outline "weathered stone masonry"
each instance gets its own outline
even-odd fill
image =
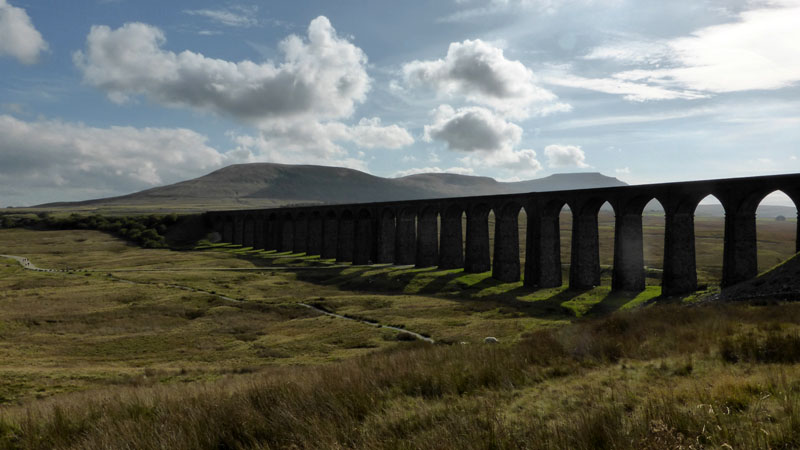
[[[563,206],[568,205],[573,217],[569,285],[576,288],[587,288],[600,283],[598,211],[608,201],[616,212],[612,285],[613,290],[637,291],[644,289],[642,214],[647,203],[656,198],[665,209],[665,230],[662,287],[665,295],[689,293],[697,288],[694,229],[694,212],[701,199],[712,194],[721,201],[725,211],[723,287],[754,277],[757,267],[755,210],[762,199],[771,192],[782,190],[797,204],[800,199],[800,174],[519,194],[356,204],[292,207],[258,210],[207,212],[208,222],[226,242],[281,252],[304,252],[355,264],[388,263],[447,269],[460,268],[472,273],[491,271],[494,278],[503,281],[518,281],[521,273],[517,215],[523,209],[527,216],[524,280],[526,286],[553,287],[562,285],[559,227],[559,214]],[[490,256],[489,213],[495,216],[494,254]],[[466,231],[461,224],[465,215]]]

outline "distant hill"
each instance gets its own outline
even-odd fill
[[[184,211],[270,207],[292,204],[347,203],[501,194],[600,187],[622,186],[627,184],[617,179],[597,173],[556,174],[544,178],[517,182],[498,182],[492,178],[442,173],[417,174],[398,178],[382,178],[348,168],[305,165],[288,165],[269,163],[253,163],[228,166],[198,178],[122,196],[75,202],[50,203],[33,207],[41,209],[113,210]]]

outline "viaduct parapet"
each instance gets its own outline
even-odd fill
[[[695,253],[694,212],[700,201],[711,194],[720,201],[725,211],[723,271],[722,286],[729,286],[757,275],[756,209],[763,198],[774,191],[783,191],[797,205],[800,198],[800,174],[783,175],[500,195],[352,204],[324,205],[253,210],[219,211],[205,213],[209,223],[221,235],[223,241],[259,249],[306,253],[356,265],[378,263],[449,269],[461,268],[472,273],[491,271],[494,278],[506,282],[518,281],[524,269],[524,285],[534,287],[557,287],[562,285],[559,215],[565,204],[572,213],[571,261],[568,282],[572,288],[588,288],[600,284],[598,213],[605,201],[611,205],[615,214],[614,254],[612,284],[614,290],[639,291],[645,288],[643,250],[642,212],[649,201],[656,199],[665,210],[665,229],[662,291],[664,295],[686,294],[697,289]],[[525,266],[521,268],[518,217],[523,208],[527,216]],[[490,256],[489,213],[494,213],[494,254]],[[462,230],[463,214],[466,218],[466,230]],[[800,251],[799,238],[794,246]]]

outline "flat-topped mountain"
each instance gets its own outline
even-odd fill
[[[494,178],[441,173],[425,173],[396,178],[383,178],[348,168],[307,165],[289,165],[269,163],[253,163],[228,166],[197,178],[122,196],[76,202],[53,203],[39,206],[50,208],[95,209],[201,210],[269,207],[292,204],[349,203],[500,194],[627,185],[620,180],[597,173],[556,174],[544,178],[517,182],[497,182]]]

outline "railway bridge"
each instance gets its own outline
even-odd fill
[[[205,213],[210,226],[221,235],[223,241],[259,249],[305,253],[357,265],[379,263],[448,269],[463,268],[465,272],[477,273],[491,270],[493,279],[508,282],[519,281],[524,272],[524,285],[532,287],[556,287],[562,285],[559,213],[567,205],[572,215],[571,263],[569,270],[569,287],[588,288],[600,284],[598,216],[601,206],[608,202],[615,212],[615,227],[612,290],[639,291],[645,288],[642,219],[644,207],[655,198],[665,210],[665,228],[662,291],[664,295],[686,294],[697,289],[694,226],[694,212],[700,201],[711,194],[721,202],[725,212],[723,271],[722,286],[729,286],[757,275],[756,209],[763,198],[772,192],[783,191],[797,206],[800,199],[800,174],[781,175],[513,194],[367,203],[304,206],[251,210],[219,211]],[[523,208],[527,216],[525,264],[521,267],[518,217]],[[490,212],[494,217],[494,249],[490,256]],[[800,252],[800,239],[796,239],[795,247]]]

